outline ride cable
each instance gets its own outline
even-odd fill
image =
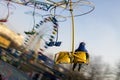
[[[27,31],[23,32],[26,34],[29,34],[34,35],[35,33],[35,28],[34,30],[35,26],[35,11],[36,3],[34,3],[34,8],[32,13],[33,19],[33,26],[32,31],[25,32]]]
[[[7,14],[6,18],[2,19],[0,19],[0,22],[7,22],[9,15],[9,8],[10,0],[9,0],[7,4]]]

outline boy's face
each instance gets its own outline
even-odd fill
[[[83,42],[81,42],[81,45],[85,45],[85,43]]]

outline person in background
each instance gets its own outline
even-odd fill
[[[77,52],[82,51],[86,53],[86,59],[89,59],[89,55],[87,49],[85,48],[85,44],[86,43],[82,42],[78,45],[80,46],[74,51]],[[78,63],[74,63],[73,66],[72,70],[73,68],[73,72],[76,67]],[[83,63],[79,63],[78,70],[79,71],[80,71],[82,64]]]
[[[35,74],[32,78],[32,80],[38,80],[40,75],[39,73],[35,73]]]
[[[0,47],[0,55],[2,53],[2,49]]]
[[[0,80],[3,80],[3,78],[1,74],[0,75]]]
[[[2,50],[0,58],[2,60],[5,62],[7,62],[7,56],[5,51],[3,50]]]

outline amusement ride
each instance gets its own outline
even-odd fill
[[[6,6],[7,12],[8,12],[5,18],[1,18],[0,21],[0,23],[6,23],[8,19],[11,14],[10,13],[11,5],[14,9],[16,7],[12,4],[17,4],[30,7],[34,9],[33,10],[32,12],[25,13],[27,14],[31,14],[33,17],[33,28],[29,31],[24,31],[24,32],[27,36],[25,40],[23,45],[21,46],[24,47],[26,49],[35,51],[35,54],[37,54],[39,49],[42,50],[46,49],[49,47],[55,46],[59,46],[61,45],[61,41],[58,40],[58,31],[60,26],[59,26],[58,22],[63,22],[67,20],[69,17],[71,20],[71,24],[72,32],[71,30],[72,36],[72,46],[71,44],[72,49],[71,52],[65,51],[60,51],[59,53],[55,54],[55,59],[54,57],[55,64],[61,64],[65,63],[69,64],[73,63],[74,59],[76,59],[76,62],[79,63],[83,63],[88,64],[89,62],[90,61],[86,59],[86,55],[85,52],[79,51],[81,52],[74,52],[74,43],[75,39],[74,34],[75,36],[74,23],[74,18],[77,17],[87,14],[93,11],[95,8],[94,4],[92,2],[85,0],[1,0],[0,3],[0,5]],[[37,16],[41,17],[42,20],[39,21],[39,23],[36,23],[36,16],[39,17]],[[41,40],[44,41],[44,49],[40,49],[41,41]],[[42,13],[37,13],[36,10],[45,11]],[[79,54],[74,54],[76,53],[81,53]],[[4,1],[4,5],[3,3]]]

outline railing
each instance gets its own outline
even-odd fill
[[[31,80],[28,76],[28,75],[23,72],[19,70],[13,66],[7,63],[0,60],[0,73],[5,80]]]

